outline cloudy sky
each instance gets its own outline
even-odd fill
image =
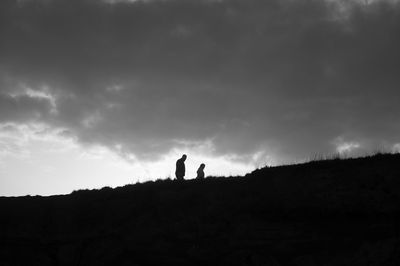
[[[187,153],[187,178],[193,178],[199,163],[206,163],[205,175],[230,175],[243,174],[259,166],[299,162],[323,154],[341,153],[345,156],[363,155],[377,150],[400,151],[400,1],[394,0],[117,0],[0,0],[0,195],[44,195],[68,193],[75,189],[115,186],[173,176],[175,161],[183,152]]]

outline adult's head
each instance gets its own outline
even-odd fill
[[[186,153],[185,155],[184,153],[182,156],[183,161],[185,161],[187,157]]]
[[[203,162],[200,166],[201,169],[204,169],[205,168],[205,164]]]

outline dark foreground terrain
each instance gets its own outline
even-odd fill
[[[191,180],[181,183],[169,180],[130,185],[121,188],[77,191],[67,196],[0,198],[0,265],[209,265],[400,265],[400,155],[377,155],[359,159],[317,161],[305,164],[259,169],[244,177],[218,178],[208,178],[202,181]]]

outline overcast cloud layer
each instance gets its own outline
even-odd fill
[[[0,123],[10,122],[19,124],[40,123],[63,129],[63,134],[86,145],[97,144],[103,145],[129,158],[155,160],[175,148],[200,146],[211,155],[232,155],[239,160],[261,159],[250,155],[257,153],[273,157],[282,162],[324,153],[354,149],[364,152],[384,146],[391,148],[400,142],[400,92],[400,5],[398,1],[270,0],[175,0],[123,1],[55,0],[20,1],[2,0],[0,6]]]

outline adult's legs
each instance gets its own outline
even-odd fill
[[[183,175],[177,174],[176,173],[176,177],[178,181],[183,181],[184,179]]]

